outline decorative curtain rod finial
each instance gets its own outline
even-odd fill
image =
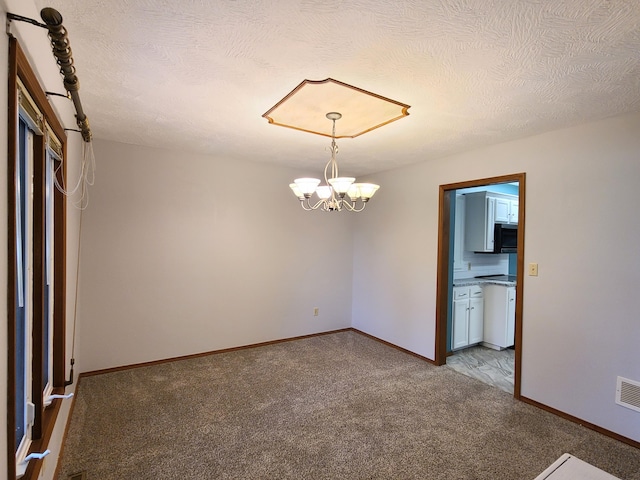
[[[41,17],[47,26],[58,26],[62,25],[63,19],[62,15],[55,8],[47,7],[42,9],[40,13]]]

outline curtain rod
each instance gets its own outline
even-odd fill
[[[80,86],[79,81],[75,73],[75,69],[72,56],[72,52],[66,30],[62,24],[63,19],[61,14],[53,8],[48,7],[41,10],[41,18],[45,23],[48,30],[54,55],[60,68],[60,71],[64,78],[64,87],[70,94],[76,110],[76,121],[85,142],[90,142],[92,136],[87,116],[84,113],[78,92]]]
[[[76,112],[76,121],[81,133],[83,140],[87,143],[91,141],[92,135],[88,119],[83,110],[78,91],[80,86],[76,73],[72,56],[72,52],[66,30],[62,24],[63,19],[61,14],[53,8],[48,7],[41,10],[40,14],[44,24],[38,22],[32,19],[9,13],[7,13],[7,17],[11,20],[23,21],[44,28],[48,30],[53,52],[63,78],[63,84],[73,102]]]

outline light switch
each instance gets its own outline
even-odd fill
[[[529,263],[529,276],[538,276],[538,264],[536,263]]]

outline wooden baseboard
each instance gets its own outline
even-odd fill
[[[240,346],[188,355],[174,357],[152,361],[133,364],[97,370],[81,373],[79,377],[91,376],[149,366],[172,362],[175,361],[185,360],[241,350],[260,347],[309,338],[354,330],[351,328],[345,328],[336,330],[329,331],[281,339]]]
[[[354,328],[349,328],[351,329],[347,329],[355,332],[362,335],[393,348],[401,351],[425,361],[436,366],[436,362],[433,360],[403,348],[374,336],[370,334],[366,333]]]
[[[549,412],[577,424],[629,445],[638,449],[640,449],[640,442],[634,440],[623,436],[611,431],[593,424],[574,416],[526,397],[520,396],[519,400],[536,407]]]

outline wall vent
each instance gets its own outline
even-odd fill
[[[81,471],[83,472],[78,472],[70,475],[66,478],[69,480],[86,480],[86,471]]]
[[[640,412],[640,382],[631,380],[621,377],[617,377],[616,399],[616,403],[620,405],[631,409]]]

